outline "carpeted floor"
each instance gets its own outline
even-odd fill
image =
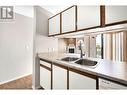
[[[3,89],[16,89],[21,90],[19,89],[23,90],[27,89],[26,90],[28,89],[29,91],[31,89],[32,91],[32,75],[31,75],[24,77],[20,79],[9,82],[4,84],[0,85],[0,90]]]

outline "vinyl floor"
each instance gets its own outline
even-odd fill
[[[11,89],[18,90],[22,89],[20,90],[32,90],[32,75],[31,75],[24,77],[10,82],[0,85],[0,90],[3,90],[1,89],[6,90],[7,88],[7,90]]]

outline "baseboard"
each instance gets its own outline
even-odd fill
[[[27,73],[29,74],[25,74],[18,77],[16,77],[12,79],[0,82],[0,85],[13,81],[24,77],[30,75],[32,75],[32,73]]]

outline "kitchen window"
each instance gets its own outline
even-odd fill
[[[103,34],[100,34],[96,36],[96,57],[99,58],[103,58]]]
[[[104,59],[107,59],[117,61],[126,61],[127,63],[127,32],[125,31],[126,32],[122,32],[112,33],[104,34]]]

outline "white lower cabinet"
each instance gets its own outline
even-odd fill
[[[67,89],[67,70],[57,66],[53,65],[53,89]]]
[[[52,80],[53,89],[62,89],[66,90],[67,88],[67,83],[69,83],[68,86],[69,84],[69,89],[96,89],[96,79],[91,78],[80,74],[75,72],[69,71],[69,73],[67,76],[67,69],[65,69],[61,67],[54,65],[52,67],[52,78],[53,82]],[[47,69],[42,66],[40,66],[40,85],[46,90],[51,89],[51,71]],[[48,64],[47,64],[43,62],[43,65],[49,67]],[[69,79],[68,81],[66,80]]]
[[[96,89],[96,80],[83,75],[70,71],[69,72],[69,89]]]
[[[40,85],[45,89],[51,89],[51,71],[48,70],[42,67],[40,67]]]

